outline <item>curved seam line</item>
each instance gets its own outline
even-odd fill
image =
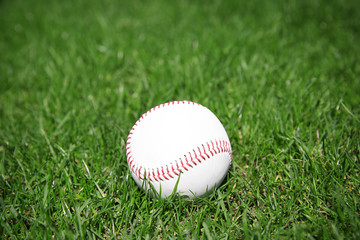
[[[171,173],[177,176],[184,171],[190,171],[185,166],[182,158],[179,158],[180,166],[177,160],[166,165],[158,167],[154,169],[153,168],[148,171],[145,170],[145,167],[137,164],[132,154],[131,147],[131,141],[134,130],[135,131],[136,127],[148,114],[157,109],[171,105],[178,104],[184,104],[201,105],[197,103],[189,101],[174,101],[162,104],[161,104],[152,108],[141,116],[131,129],[127,139],[126,146],[126,152],[128,164],[132,172],[141,180],[146,179],[152,182],[155,181],[162,181],[169,180],[168,177],[172,178],[176,177],[171,175]],[[186,165],[192,168],[203,161],[212,157],[220,153],[225,153],[227,152],[230,156],[230,165],[232,162],[232,152],[230,143],[226,140],[210,140],[211,145],[207,142],[193,149],[192,148],[193,154],[189,151],[190,162],[187,157],[184,153],[184,160],[186,161]],[[198,150],[199,158],[196,153],[196,149]],[[201,146],[203,149],[203,154],[201,151]],[[207,151],[205,146],[206,144],[208,149]],[[199,161],[197,164],[195,160]],[[215,148],[216,145],[217,151]],[[170,171],[169,168],[169,164],[170,166]]]

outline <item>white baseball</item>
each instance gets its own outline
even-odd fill
[[[219,186],[229,170],[232,160],[232,154],[230,142],[226,132],[223,126],[217,117],[208,109],[200,104],[188,101],[175,101],[156,106],[141,116],[130,131],[127,141],[126,151],[128,164],[133,178],[138,185],[145,190],[154,189],[163,198],[172,194],[174,190],[181,195],[190,197],[201,196],[213,190],[215,186]],[[150,183],[154,188],[149,187]]]

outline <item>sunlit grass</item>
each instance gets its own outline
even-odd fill
[[[37,238],[84,239],[108,238],[199,239],[247,239],[360,238],[359,179],[360,90],[359,43],[359,5],[357,1],[333,2],[227,1],[200,2],[134,1],[127,3],[116,1],[16,1],[2,0],[0,4],[0,188],[1,221],[0,237],[17,239]],[[212,110],[225,126],[233,148],[233,164],[223,185],[206,198],[193,201],[174,198],[157,200],[140,190],[131,178],[126,161],[125,144],[128,132],[139,116],[150,108],[164,102],[184,99],[198,102]]]

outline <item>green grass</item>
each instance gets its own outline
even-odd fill
[[[38,239],[55,237],[59,239],[135,238],[140,239],[289,239],[360,239],[360,165],[359,160],[360,130],[360,21],[360,4],[356,1],[163,1],[90,1],[1,0],[0,5],[0,191],[1,218],[0,238]],[[140,115],[151,107],[169,101],[183,99],[195,101],[209,108],[221,119],[231,140],[233,151],[233,164],[223,185],[206,198],[197,200],[153,199],[138,188],[129,174],[125,153],[125,142],[130,129]]]

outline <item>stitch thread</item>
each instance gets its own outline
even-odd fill
[[[211,140],[210,141],[200,145],[193,149],[193,153],[188,152],[188,157],[185,153],[184,158],[179,158],[179,163],[176,159],[174,163],[170,163],[170,170],[168,165],[162,166],[160,168],[152,169],[145,169],[141,166],[137,166],[134,160],[131,149],[131,141],[133,133],[138,124],[150,113],[155,111],[159,108],[177,104],[184,104],[201,105],[195,102],[187,101],[174,101],[159,105],[156,107],[154,107],[147,112],[142,115],[134,125],[129,134],[127,139],[126,148],[126,152],[128,164],[132,172],[140,178],[141,180],[146,178],[150,181],[164,181],[179,175],[179,174],[190,170],[188,167],[194,167],[213,156],[220,153],[228,153],[230,156],[230,161],[232,161],[232,153],[229,141],[219,139]],[[198,155],[196,152],[197,149]]]

